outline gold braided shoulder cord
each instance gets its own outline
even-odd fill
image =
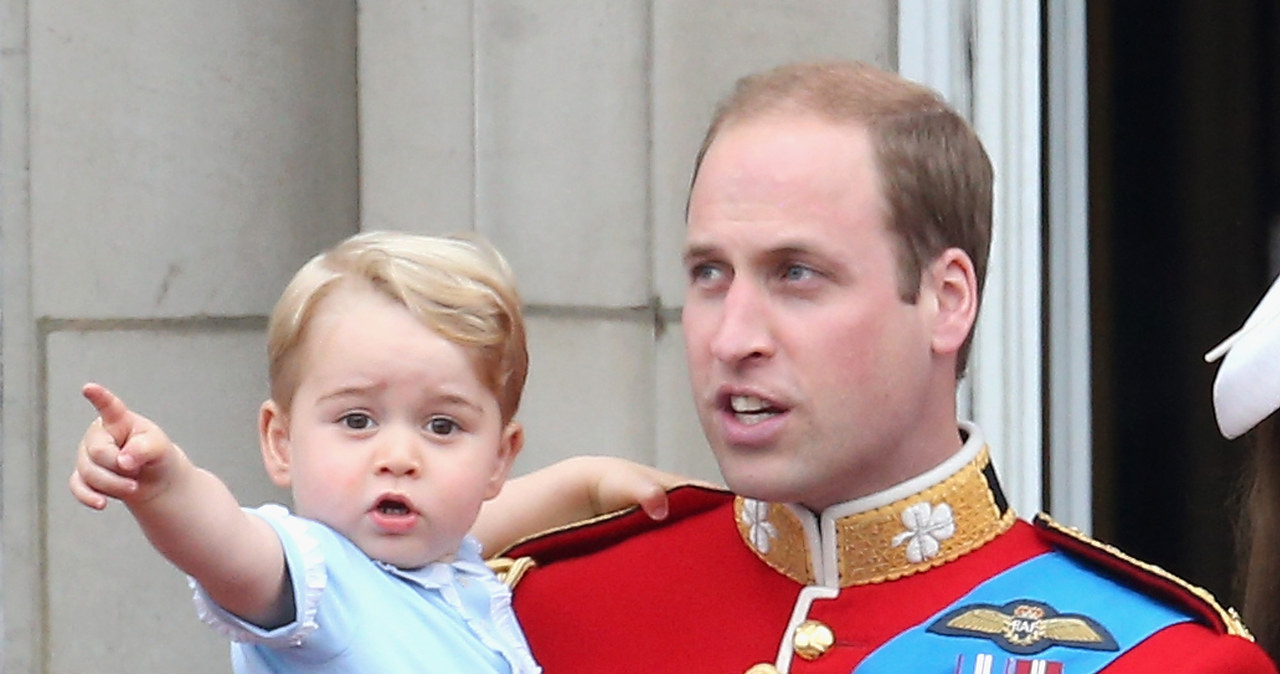
[[[596,524],[623,517],[640,509],[639,505],[633,505],[627,507],[566,524],[553,527],[520,538],[499,551],[494,559],[502,558],[508,552],[530,541],[572,530],[589,527]]]
[[[1253,637],[1235,609],[1222,606],[1208,590],[1190,583],[1156,565],[1141,561],[1108,544],[1103,543],[1085,535],[1077,529],[1060,524],[1045,513],[1038,513],[1034,519],[1037,524],[1105,553],[1155,576],[1173,583],[1202,601],[1213,609],[1226,626],[1228,634],[1254,641]]]
[[[526,556],[518,558],[500,557],[487,560],[486,564],[508,588],[513,590],[527,572],[537,565],[534,559]]]

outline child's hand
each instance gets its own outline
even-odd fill
[[[568,461],[579,462],[579,470],[584,471],[592,509],[597,516],[637,504],[652,520],[663,520],[668,514],[667,490],[681,484],[708,484],[621,458],[605,456],[576,457]]]
[[[486,554],[496,553],[523,538],[546,530],[637,505],[653,520],[664,520],[670,511],[666,489],[683,484],[710,485],[625,459],[608,456],[580,456],[567,459],[508,481],[497,497],[486,503],[471,532],[481,542]]]
[[[95,509],[104,509],[109,497],[129,503],[146,502],[164,490],[174,471],[186,463],[186,457],[170,440],[161,428],[146,418],[131,411],[124,402],[103,386],[90,383],[83,387],[82,394],[97,409],[99,417],[90,424],[78,447],[75,469],[69,480],[70,491],[82,504]]]

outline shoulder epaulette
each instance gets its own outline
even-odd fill
[[[1115,547],[1093,539],[1077,529],[1060,524],[1044,513],[1036,514],[1032,522],[1042,537],[1054,547],[1082,558],[1137,586],[1151,595],[1192,613],[1203,623],[1223,633],[1254,640],[1235,609],[1222,606],[1209,591],[1186,581],[1158,566],[1138,560]]]

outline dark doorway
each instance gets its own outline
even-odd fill
[[[1217,367],[1203,363],[1202,355],[1240,324],[1278,270],[1272,264],[1273,232],[1280,221],[1280,3],[1269,0],[1168,0],[1089,2],[1091,253],[1095,403],[1095,535],[1208,589],[1230,604],[1239,601],[1233,589],[1233,526],[1238,512],[1240,476],[1246,451],[1244,441],[1226,442],[1218,435],[1211,407],[1211,384]]]

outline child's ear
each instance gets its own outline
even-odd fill
[[[261,405],[258,426],[261,452],[266,471],[273,483],[282,488],[289,488],[291,484],[290,463],[291,456],[288,417],[273,400],[268,400]]]
[[[485,496],[486,500],[491,499],[497,495],[508,477],[515,459],[523,447],[524,439],[523,428],[521,424],[511,420],[503,430],[498,450],[498,454]]]

